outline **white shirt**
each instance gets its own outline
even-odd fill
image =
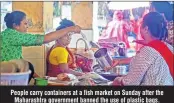
[[[118,77],[114,80],[121,83],[124,85],[157,85],[155,86],[162,85],[174,85],[174,81],[170,73],[169,67],[168,66],[166,62],[161,55],[161,54],[154,49],[148,46],[144,46],[144,47],[140,49],[140,51],[136,56],[132,58],[130,65],[129,72],[126,76],[120,77]],[[174,53],[173,47],[170,45],[166,43],[164,44],[167,44],[168,48]]]

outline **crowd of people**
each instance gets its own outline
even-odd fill
[[[143,18],[147,13],[152,12],[159,12],[164,17],[166,22],[167,22],[168,34],[167,42],[172,45],[173,45],[173,38],[174,40],[172,33],[173,35],[173,10],[172,6],[174,6],[168,2],[151,2],[149,8],[146,7],[142,8],[144,7],[136,8],[139,10],[137,10],[134,8],[131,10],[128,11],[130,12],[125,15],[125,14],[123,10],[117,10],[114,12],[112,21],[111,21],[107,24],[106,29],[104,29],[99,39],[99,42],[125,42],[127,48],[130,48],[130,41],[128,41],[128,37],[131,31],[132,32],[135,34],[136,34],[136,39],[138,40],[142,40],[142,38],[140,32],[140,28]],[[137,43],[136,48],[137,52],[142,46],[142,45]],[[127,17],[124,17],[125,16]]]

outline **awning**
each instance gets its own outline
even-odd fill
[[[150,6],[150,3],[148,2],[111,2],[108,4],[109,8],[109,9],[114,10],[123,10],[135,8],[142,7],[146,7]]]

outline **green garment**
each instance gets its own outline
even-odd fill
[[[38,35],[40,34],[35,35],[31,35],[33,34],[19,32],[13,29],[9,29],[9,28],[7,29],[2,32],[1,33],[1,39],[0,37],[1,43],[0,41],[1,45],[0,51],[1,51],[0,57],[1,55],[1,61],[8,61],[14,59],[21,59],[22,57],[22,46],[39,46],[43,44],[44,39],[44,35]]]

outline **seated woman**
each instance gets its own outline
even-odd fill
[[[143,47],[142,47],[137,55],[131,59],[130,64],[129,71],[127,75],[125,76],[115,78],[113,85],[174,85],[173,76],[173,59],[174,55],[173,47],[169,44],[167,42],[163,42],[167,39],[167,25],[163,17],[159,13],[155,12],[150,12],[144,16],[142,24],[140,30],[140,32],[143,38],[147,43],[148,44]],[[120,61],[116,60],[114,65],[119,64],[120,64]],[[125,61],[121,61],[122,64]]]
[[[75,62],[73,61],[75,61],[73,56],[71,52],[70,51],[67,46],[68,46],[71,40],[71,32],[68,33],[64,35],[66,36],[61,37],[61,38],[56,40],[56,44],[52,46],[52,47],[48,53],[47,58],[47,64],[48,66],[47,71],[47,75],[50,76],[54,77],[61,73],[68,73],[73,74],[77,76],[79,76],[83,75],[83,73],[75,71],[72,69],[76,68]],[[70,27],[75,25],[72,21],[65,19],[61,21],[60,26],[55,30],[60,30],[65,28]]]

